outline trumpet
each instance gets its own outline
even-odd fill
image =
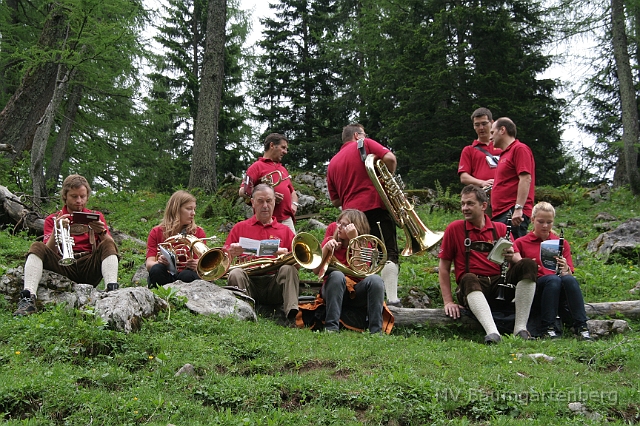
[[[73,253],[73,247],[75,244],[74,238],[70,235],[70,224],[63,225],[61,220],[56,220],[54,217],[55,240],[58,245],[58,250],[62,257],[58,262],[60,265],[67,266],[71,265],[76,262]]]
[[[367,234],[363,234],[350,240],[347,249],[347,265],[343,264],[335,258],[332,251],[323,259],[321,264],[318,269],[318,277],[323,277],[329,267],[336,269],[348,276],[359,278],[364,278],[370,275],[376,274],[382,270],[387,259],[387,251],[383,241],[373,235]]]
[[[210,248],[203,242],[215,238],[213,237],[200,239],[192,235],[178,234],[166,239],[165,242],[158,244],[176,256],[176,266],[183,269],[186,265],[187,260],[198,257],[198,262],[196,271],[202,280],[211,281],[216,280],[225,274],[231,263],[230,257],[225,250],[218,248]]]

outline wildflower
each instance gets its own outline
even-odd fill
[[[139,399],[136,397],[134,397],[133,400],[136,401]]]
[[[150,359],[150,360],[154,358],[151,354],[150,356],[149,354],[148,359]]]
[[[20,355],[22,353],[20,351],[16,351],[15,353],[16,355]]]

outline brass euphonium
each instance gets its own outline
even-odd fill
[[[333,252],[329,252],[322,262],[318,269],[318,274],[319,278],[323,277],[329,267],[333,268],[338,270],[347,276],[359,278],[364,278],[370,275],[376,274],[382,270],[387,260],[387,251],[383,241],[373,235],[367,234],[363,234],[349,240],[346,254],[347,265],[344,265],[333,256]]]
[[[166,239],[161,245],[174,253],[184,251],[183,254],[189,258],[198,257],[198,262],[196,271],[202,280],[211,281],[216,280],[225,274],[231,263],[228,253],[222,249],[218,248],[210,248],[203,242],[212,238],[199,239],[193,235],[182,234],[178,234]]]
[[[242,269],[250,276],[266,275],[284,265],[290,265],[297,264],[306,269],[314,269],[320,265],[322,258],[322,251],[319,242],[311,233],[301,232],[296,235],[292,241],[292,252],[273,258],[260,258],[230,266],[229,271],[236,269]]]
[[[405,233],[406,246],[401,253],[402,257],[421,253],[438,243],[443,236],[444,232],[432,232],[425,226],[415,211],[413,206],[408,200],[403,191],[404,186],[399,178],[391,174],[387,167],[382,160],[373,154],[369,154],[365,161],[365,167],[373,184],[395,222]]]

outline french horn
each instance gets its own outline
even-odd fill
[[[325,274],[328,268],[336,269],[350,277],[363,278],[380,272],[383,268],[387,259],[387,252],[385,244],[376,236],[368,234],[363,234],[349,240],[346,253],[347,266],[343,264],[333,256],[333,251],[327,254],[318,268],[318,275],[321,279]]]

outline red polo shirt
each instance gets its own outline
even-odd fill
[[[92,252],[92,246],[90,242],[90,235],[88,231],[88,226],[86,226],[87,232],[79,235],[72,235],[75,243],[73,247],[73,252]],[[51,214],[45,219],[44,226],[44,235],[43,242],[45,245],[52,236],[54,232],[54,218],[60,215],[69,214],[70,213],[65,205],[61,211]],[[98,214],[101,222],[105,224],[105,228],[108,235],[111,235],[105,219],[101,212],[90,210],[85,208],[81,212]],[[96,243],[100,242],[100,236],[96,235]]]
[[[494,236],[492,230],[494,227],[498,238],[503,237],[506,233],[506,225],[498,222],[493,222],[485,214],[485,226],[481,229],[476,228],[469,222],[465,220],[457,220],[448,225],[445,231],[441,244],[438,256],[441,259],[452,261],[455,269],[456,281],[457,283],[465,272],[466,249],[464,244],[465,238],[465,227],[468,231],[468,236],[471,241],[477,241],[494,242]],[[469,272],[484,276],[494,276],[501,274],[501,266],[487,259],[489,253],[471,250],[469,257]],[[514,251],[517,251],[514,246]]]
[[[261,156],[257,161],[252,164],[246,171],[246,175],[250,177],[256,186],[259,183],[260,179],[270,173],[276,171],[282,172],[282,180],[274,189],[274,191],[283,194],[284,198],[281,202],[276,204],[273,214],[276,218],[280,222],[289,218],[293,218],[294,214],[291,208],[292,199],[291,195],[294,190],[291,179],[285,179],[290,175],[286,169],[281,163],[277,163]],[[275,182],[278,178],[278,173],[273,176]],[[245,186],[243,181],[241,187]],[[249,196],[252,194],[246,194]]]
[[[340,150],[330,161],[327,171],[327,184],[330,200],[340,199],[343,209],[357,209],[364,212],[378,208],[386,209],[384,204],[369,177],[359,153],[356,141],[348,141],[343,144]],[[366,138],[364,142],[366,154],[374,154],[381,159],[391,151],[372,139]]]
[[[535,235],[533,232],[530,232],[522,237],[518,238],[515,242],[514,247],[517,248],[523,258],[527,258],[534,259],[538,265],[538,269],[537,278],[541,277],[545,275],[550,275],[555,274],[555,271],[550,270],[542,266],[540,258],[540,245],[543,240]],[[570,249],[570,245],[566,239],[563,241],[563,256],[566,260],[569,267],[572,272],[574,271],[574,266],[572,262],[572,258]],[[559,240],[558,236],[551,232],[548,240]]]
[[[516,139],[502,152],[498,166],[496,170],[491,199],[493,218],[507,211],[515,205],[520,174],[527,173],[531,175],[531,182],[527,198],[525,203],[523,213],[530,218],[532,212],[535,190],[535,162],[531,150],[528,146]]]
[[[287,248],[290,253],[292,250],[292,241],[295,235],[287,226],[281,224],[274,218],[270,224],[264,225],[254,216],[238,223],[233,227],[225,242],[225,248],[227,248],[233,243],[238,243],[241,237],[250,238],[256,240],[280,239],[280,247]]]
[[[487,162],[486,158],[486,154],[475,147],[479,146],[483,148],[493,156],[500,156],[502,150],[494,147],[492,141],[487,144],[483,144],[478,140],[474,140],[473,144],[464,147],[461,154],[458,170],[458,174],[467,173],[477,179],[484,180],[494,179],[496,168],[491,168]]]

